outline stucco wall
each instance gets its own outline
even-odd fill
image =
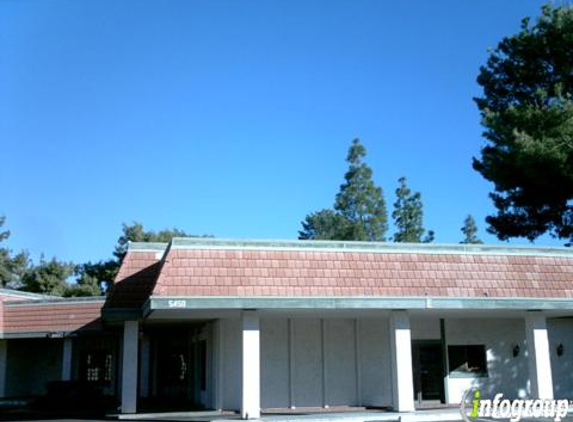
[[[289,322],[287,319],[262,319],[261,324],[261,402],[264,408],[285,407],[289,407],[289,352],[288,348]]]
[[[359,336],[361,391],[362,405],[369,406],[390,406],[392,399],[392,375],[389,336],[389,323],[387,319],[363,319],[359,321]]]
[[[262,318],[261,323],[261,404],[263,408],[296,406],[348,405],[389,406],[392,400],[388,319],[384,318],[343,319],[331,318],[296,318],[289,320],[285,318]],[[473,386],[480,386],[485,397],[502,392],[507,398],[523,397],[527,395],[529,379],[524,319],[445,319],[446,345],[485,345],[487,352],[488,377],[468,378],[445,377],[448,403],[459,403],[465,390]],[[239,409],[241,402],[241,320],[223,320],[224,340],[223,350],[224,392],[223,407],[229,409]],[[551,324],[551,343],[563,338],[565,355],[553,365],[556,395],[572,396],[573,384],[570,374],[572,362],[566,352],[573,350],[573,338],[568,334],[573,327],[573,321]],[[413,340],[440,339],[439,319],[415,319],[411,320]],[[517,343],[521,347],[518,357],[513,357],[512,350]],[[292,380],[292,403],[291,398],[291,376]]]
[[[322,320],[318,318],[262,318],[261,323],[261,408],[322,406],[355,405],[385,406],[391,403],[391,377],[388,323],[387,319],[365,319],[361,320],[330,318]],[[222,320],[221,326],[224,331],[223,359],[222,368],[224,372],[223,407],[229,409],[239,409],[241,400],[241,349],[240,320]]]
[[[322,406],[322,361],[321,338],[321,321],[318,319],[293,319],[293,356],[292,360],[293,370],[293,399],[294,405],[298,407],[311,406]],[[271,374],[263,374],[264,377]]]
[[[358,365],[356,350],[357,349],[356,342],[355,320],[349,319],[324,320],[325,374],[325,400],[328,405],[355,405],[359,404],[359,391],[357,383],[359,379],[357,371]]]
[[[7,341],[7,363],[6,386],[6,396],[26,396],[41,395],[46,393],[45,386],[47,382],[61,379],[62,347],[62,339],[19,339]]]
[[[241,340],[241,321],[238,319],[222,319],[221,324],[222,336],[224,340],[222,346],[222,353],[221,357],[222,361],[221,369],[223,373],[222,379],[223,383],[222,389],[223,393],[222,405],[224,409],[228,409],[237,410],[241,408],[241,376],[242,372],[241,365],[242,354],[241,349],[242,345]]]
[[[526,397],[529,379],[528,366],[525,338],[525,324],[523,319],[445,319],[446,345],[485,345],[487,352],[488,377],[474,378],[470,377],[462,378],[447,377],[448,403],[459,403],[465,390],[474,387],[480,387],[483,397],[491,397],[497,393],[503,393],[506,398]],[[521,350],[517,357],[513,357],[512,350],[517,343]]]
[[[550,354],[554,387],[554,397],[560,399],[573,399],[573,319],[569,318],[567,319],[554,319],[548,321],[548,327]],[[562,356],[557,356],[556,349],[561,343],[563,346],[563,352]]]
[[[418,318],[411,318],[411,336],[412,340],[440,340],[441,335],[440,330],[440,318]]]

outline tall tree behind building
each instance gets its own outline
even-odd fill
[[[22,282],[22,278],[28,269],[30,264],[29,254],[24,251],[15,254],[9,247],[1,245],[11,236],[10,231],[2,228],[6,221],[6,216],[0,216],[0,287],[4,287],[9,286],[16,287],[20,286]]]
[[[303,228],[299,233],[299,239],[347,240],[370,241],[384,241],[388,230],[386,205],[381,187],[376,186],[372,178],[373,174],[372,169],[364,161],[367,149],[356,139],[351,143],[346,160],[349,166],[344,176],[345,180],[336,196],[333,209],[324,209],[306,216],[302,224]]]
[[[494,183],[494,190],[490,195],[498,213],[487,217],[488,231],[503,240],[515,237],[524,237],[532,241],[544,233],[571,241],[573,232],[573,7],[544,5],[539,18],[531,26],[529,17],[523,20],[520,32],[502,39],[481,69],[477,80],[483,89],[483,95],[475,99],[481,114],[487,145],[482,149],[480,158],[474,158],[473,167],[486,179]]]
[[[392,215],[397,232],[394,235],[394,241],[399,242],[418,243],[422,242],[426,243],[434,241],[434,233],[432,230],[426,231],[423,225],[423,207],[420,192],[412,192],[407,185],[405,177],[401,177],[398,181],[400,186],[396,189],[396,201],[394,204],[394,209]]]
[[[480,240],[477,236],[478,227],[472,215],[469,214],[464,221],[463,225],[461,230],[465,238],[459,243],[464,244],[483,244],[482,240]]]

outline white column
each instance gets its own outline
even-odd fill
[[[410,324],[409,317],[406,311],[401,310],[391,311],[390,318],[390,337],[391,353],[392,373],[393,411],[404,412],[414,411],[414,398],[413,379]]]
[[[549,399],[553,399],[553,387],[550,356],[550,352],[546,320],[545,315],[541,312],[529,312],[525,318],[527,347],[528,353],[528,362],[530,378],[530,394],[532,398]]]
[[[67,381],[71,380],[72,366],[73,339],[69,338],[63,338],[62,362],[62,369],[61,378],[63,381]]]
[[[241,415],[243,419],[260,418],[260,324],[258,312],[249,310],[250,311],[243,311],[242,320],[242,400]]]
[[[135,413],[137,408],[138,351],[139,326],[138,321],[124,321],[123,349],[122,374],[121,413]]]
[[[6,382],[7,360],[7,340],[0,340],[0,397],[6,397]]]

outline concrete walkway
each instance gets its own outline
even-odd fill
[[[337,421],[346,422],[419,422],[458,421],[462,420],[459,409],[454,408],[422,410],[406,413],[398,413],[380,410],[349,411],[339,412],[324,412],[300,414],[293,413],[289,414],[265,413],[256,421],[267,422],[333,422]],[[204,412],[180,412],[127,414],[117,415],[119,420],[150,421],[169,420],[178,421],[209,422],[213,421],[220,422],[235,422],[241,418],[239,414],[227,412],[206,411]]]
[[[463,421],[458,408],[440,408],[438,409],[418,410],[414,412],[402,413],[380,410],[351,410],[338,412],[328,411],[323,411],[315,413],[263,413],[261,418],[253,421],[268,422],[438,422]],[[119,420],[148,421],[224,422],[236,422],[241,420],[239,414],[232,412],[203,411],[205,412],[182,412],[154,413],[127,415],[115,415]],[[553,422],[553,418],[524,418],[519,422]],[[508,419],[479,418],[475,422],[487,422],[496,421],[507,422]],[[573,408],[562,422],[573,422]]]

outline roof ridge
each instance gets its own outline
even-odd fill
[[[136,242],[128,241],[128,245],[127,250],[130,252],[158,252],[165,251],[170,243],[168,242]]]
[[[0,288],[0,295],[4,294],[7,295],[14,296],[22,298],[30,299],[34,299],[38,300],[54,298],[56,299],[61,298],[61,296],[57,296],[37,293],[22,291],[14,289],[6,288]]]
[[[442,254],[501,255],[547,256],[573,258],[573,249],[564,247],[545,247],[521,245],[516,246],[473,244],[439,244],[348,241],[301,240],[241,239],[180,237],[173,237],[169,249],[252,249],[299,250],[374,253],[401,253]]]

